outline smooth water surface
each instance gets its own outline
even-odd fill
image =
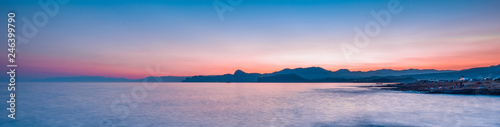
[[[427,94],[383,90],[356,86],[371,85],[375,84],[339,83],[160,83],[156,84],[132,83],[19,83],[16,87],[16,120],[10,120],[7,116],[10,111],[4,110],[0,122],[0,127],[21,126],[57,126],[66,127],[70,126],[81,127],[103,126],[176,127],[280,127],[284,126],[299,127],[360,126],[500,126],[500,97],[494,96]],[[0,92],[4,103],[2,107],[6,108],[8,104],[4,102],[9,99],[5,84]]]

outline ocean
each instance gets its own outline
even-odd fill
[[[500,126],[500,96],[428,94],[384,90],[359,86],[376,85],[368,83],[146,83],[101,83],[97,82],[67,83],[51,83],[21,82],[16,85],[16,119],[12,120],[6,116],[10,113],[7,109],[9,97],[6,85],[2,85],[0,93],[4,101],[2,115],[0,122],[0,127],[30,127],[34,126],[47,127],[57,126],[66,127],[228,127],[317,127],[350,126]]]

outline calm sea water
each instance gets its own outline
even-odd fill
[[[66,127],[73,126],[77,127],[120,126],[161,127],[179,126],[186,127],[280,127],[284,126],[297,127],[361,126],[500,126],[500,96],[476,96],[458,95],[426,94],[381,90],[355,86],[370,85],[374,84],[338,83],[197,83],[160,83],[156,85],[150,84],[145,87],[143,83],[18,83],[17,88],[17,103],[16,120],[11,120],[6,117],[10,113],[6,110],[8,97],[6,85],[2,86],[1,97],[4,101],[2,115],[0,122],[0,127],[21,126],[57,126]]]

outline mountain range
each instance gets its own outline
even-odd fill
[[[31,80],[35,82],[144,82],[142,81],[151,82],[403,82],[414,81],[419,79],[432,80],[455,80],[463,76],[475,79],[481,79],[487,77],[493,78],[500,76],[500,65],[494,65],[496,66],[474,68],[455,71],[455,70],[414,69],[400,70],[384,69],[364,72],[362,71],[351,71],[347,69],[340,69],[336,71],[327,70],[320,67],[310,67],[304,68],[284,69],[271,73],[266,73],[262,74],[258,73],[247,73],[241,70],[237,70],[232,74],[205,76],[201,75],[193,76],[172,76],[150,77],[135,80],[122,78],[112,78],[93,76],[67,77],[60,77],[36,80]]]

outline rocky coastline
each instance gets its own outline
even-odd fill
[[[478,95],[500,95],[500,81],[496,80],[492,80],[470,81],[438,81],[422,80],[422,81],[391,84],[382,85],[374,86],[369,87],[377,87],[388,90],[407,91],[434,94],[455,94]]]

